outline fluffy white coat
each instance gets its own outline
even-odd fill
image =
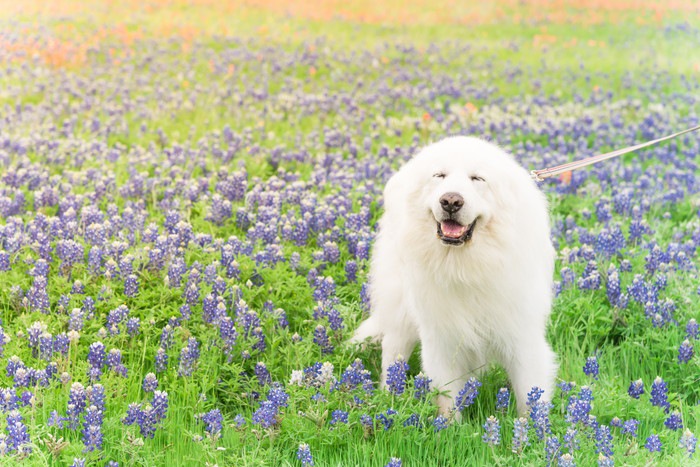
[[[468,379],[493,362],[500,364],[508,373],[520,412],[526,411],[527,393],[536,386],[551,394],[557,369],[555,356],[545,338],[545,329],[551,306],[554,252],[550,239],[550,225],[546,200],[524,168],[496,145],[472,137],[452,137],[426,147],[389,179],[384,192],[384,210],[371,260],[370,277],[371,315],[355,332],[352,342],[361,342],[368,338],[382,341],[382,384],[386,382],[387,368],[401,355],[407,359],[420,339],[423,371],[443,393],[437,401],[442,413],[449,412],[458,393]],[[460,198],[463,204],[456,210]]]

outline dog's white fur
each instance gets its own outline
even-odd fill
[[[387,369],[400,355],[407,359],[420,339],[423,371],[443,393],[437,400],[441,412],[448,413],[466,380],[493,362],[499,363],[508,373],[520,412],[526,411],[527,393],[535,386],[545,390],[544,398],[551,394],[557,369],[556,358],[545,338],[545,328],[551,305],[554,252],[550,239],[548,210],[546,200],[526,171],[508,154],[493,144],[473,137],[452,137],[426,147],[389,179],[384,192],[384,210],[371,260],[370,279],[371,315],[355,332],[352,342],[361,342],[368,338],[382,341],[382,385],[386,383]],[[445,244],[436,236],[438,222],[445,214],[440,205],[440,196],[449,192],[461,194],[465,203],[453,218],[465,227],[478,219],[471,239],[458,247]]]

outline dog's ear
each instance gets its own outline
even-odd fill
[[[385,211],[396,209],[401,203],[405,202],[406,191],[408,186],[409,173],[411,170],[411,161],[409,161],[390,177],[385,186],[383,193]]]

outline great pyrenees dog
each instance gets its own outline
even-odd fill
[[[442,391],[437,401],[441,413],[450,413],[456,396],[468,379],[495,362],[506,370],[521,413],[526,412],[527,393],[535,386],[545,391],[544,397],[551,397],[557,366],[555,356],[544,336],[552,298],[552,280],[555,254],[550,239],[550,227],[547,202],[526,170],[507,153],[492,143],[474,137],[451,137],[426,147],[389,179],[384,190],[384,212],[372,253],[370,271],[370,316],[358,328],[351,341],[358,344],[369,338],[382,343],[382,384],[386,385],[387,369],[400,355],[407,359],[420,340],[423,372],[432,379],[432,385]]]

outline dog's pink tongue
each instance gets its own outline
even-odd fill
[[[466,231],[467,227],[460,224],[454,221],[450,220],[446,220],[441,223],[441,229],[444,236],[452,238],[457,238],[461,237],[464,233]]]

